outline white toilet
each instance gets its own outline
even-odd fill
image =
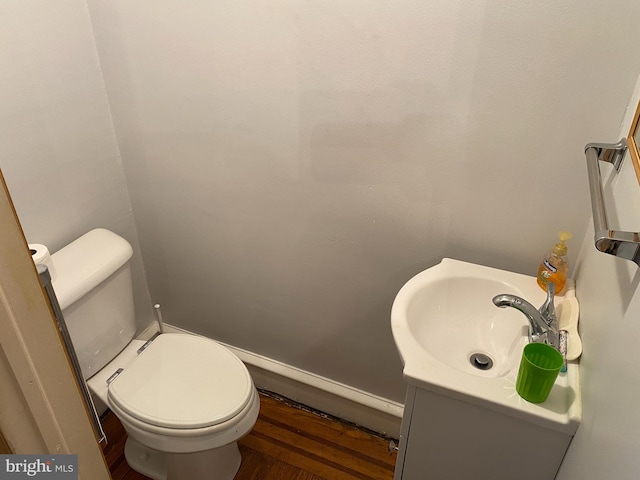
[[[252,429],[259,413],[259,398],[249,373],[243,363],[230,351],[212,340],[199,336],[183,334],[164,334],[159,336],[142,351],[137,352],[145,342],[133,339],[136,329],[135,324],[132,285],[129,263],[133,250],[126,240],[104,228],[91,231],[51,256],[58,274],[53,285],[84,375],[92,394],[109,407],[120,420],[129,435],[124,453],[131,468],[155,480],[233,479],[241,461],[237,441]]]

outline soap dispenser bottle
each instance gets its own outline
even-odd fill
[[[566,241],[574,236],[568,232],[562,231],[557,233],[560,240],[543,258],[538,269],[537,282],[542,289],[546,291],[546,284],[552,281],[555,285],[555,290],[556,294],[560,294],[565,285],[568,273],[567,250]]]

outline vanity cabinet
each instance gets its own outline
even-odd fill
[[[461,480],[465,479],[518,480],[554,480],[573,435],[538,425],[533,417],[531,421],[495,411],[472,401],[426,390],[409,385],[407,392],[394,480]]]

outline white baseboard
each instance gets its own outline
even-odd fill
[[[399,438],[400,427],[404,406],[401,404],[286,364],[252,352],[219,342],[230,350],[247,365],[256,387],[274,392],[290,399],[326,413],[332,415],[393,438]],[[156,325],[152,324],[137,338],[148,339],[157,331]],[[180,328],[164,324],[165,333],[193,333]]]

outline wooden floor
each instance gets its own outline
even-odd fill
[[[389,440],[375,435],[339,421],[299,407],[292,403],[268,394],[261,394],[261,408],[259,417],[252,432],[239,442],[243,462],[234,480],[392,480],[396,454],[388,451]],[[114,480],[144,480],[148,478],[130,469],[125,460],[123,451],[126,435],[119,421],[112,413],[108,413],[102,421],[109,442],[103,450]]]

